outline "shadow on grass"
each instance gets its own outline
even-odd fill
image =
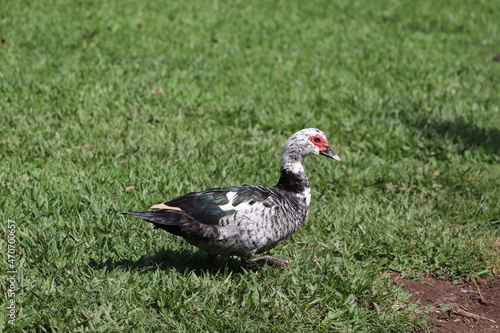
[[[462,153],[467,150],[477,150],[485,153],[491,155],[489,161],[496,162],[500,156],[500,129],[492,127],[480,127],[462,118],[458,118],[453,120],[445,120],[428,118],[419,116],[415,119],[406,119],[406,123],[418,130],[426,137],[432,140],[439,142],[443,139],[450,140],[453,144],[457,144]]]
[[[163,249],[152,255],[147,255],[143,256],[137,260],[124,259],[116,261],[109,259],[103,262],[97,262],[92,258],[88,265],[95,269],[104,269],[108,271],[112,271],[118,269],[135,270],[146,273],[159,268],[163,270],[174,269],[182,273],[189,272],[193,272],[199,275],[207,274],[230,273],[243,273],[245,269],[240,260],[218,256],[212,264],[208,258],[207,254],[201,251],[194,252],[186,250],[179,251]]]

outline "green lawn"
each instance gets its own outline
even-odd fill
[[[216,1],[118,1],[21,0],[0,2],[0,233],[2,278],[15,277],[15,284],[0,283],[0,331],[21,332],[410,332],[416,329],[433,330],[406,293],[391,284],[389,278],[395,270],[411,277],[428,271],[443,279],[490,277],[500,265],[500,62],[493,61],[500,53],[499,1]],[[234,258],[219,258],[211,270],[202,269],[206,255],[177,237],[153,229],[149,223],[118,214],[127,210],[141,210],[179,194],[211,187],[247,184],[273,185],[278,181],[281,147],[290,135],[304,127],[317,127],[325,132],[341,163],[314,156],[304,161],[314,193],[308,220],[292,238],[273,250],[273,254],[295,261],[290,267],[244,268]]]

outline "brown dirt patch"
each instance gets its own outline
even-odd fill
[[[492,280],[483,279],[479,281],[469,281],[457,283],[434,278],[429,274],[424,274],[419,280],[403,278],[399,273],[392,276],[392,281],[406,291],[411,292],[413,301],[421,304],[421,310],[428,315],[435,325],[434,333],[464,333],[468,332],[481,333],[495,333],[500,332],[500,281],[498,277]]]

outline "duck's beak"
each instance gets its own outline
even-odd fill
[[[325,150],[321,151],[320,152],[321,155],[331,158],[337,161],[341,161],[340,157],[332,151],[330,147],[327,147]]]

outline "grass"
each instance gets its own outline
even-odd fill
[[[8,285],[1,284],[0,329],[9,332],[280,332],[392,332],[431,331],[430,326],[406,293],[390,284],[391,271],[412,275],[427,271],[447,280],[493,275],[499,266],[500,88],[500,64],[492,60],[499,52],[498,2],[490,1],[334,1],[172,1],[166,2],[37,0],[4,2],[0,14],[0,155],[0,231],[2,248],[8,248],[8,220],[15,221],[16,296],[8,296]],[[202,270],[205,255],[173,235],[154,231],[147,223],[121,216],[119,212],[144,209],[169,197],[210,187],[249,184],[275,185],[278,177],[279,155],[287,137],[304,127],[318,127],[326,133],[335,152],[343,158],[342,164],[313,156],[304,162],[314,191],[308,221],[296,234],[272,252],[295,262],[287,268],[264,267],[248,270],[231,258],[219,258],[213,271]],[[7,253],[3,250],[0,265],[3,277],[10,276]],[[8,322],[8,306],[13,298],[16,302],[14,326]]]

